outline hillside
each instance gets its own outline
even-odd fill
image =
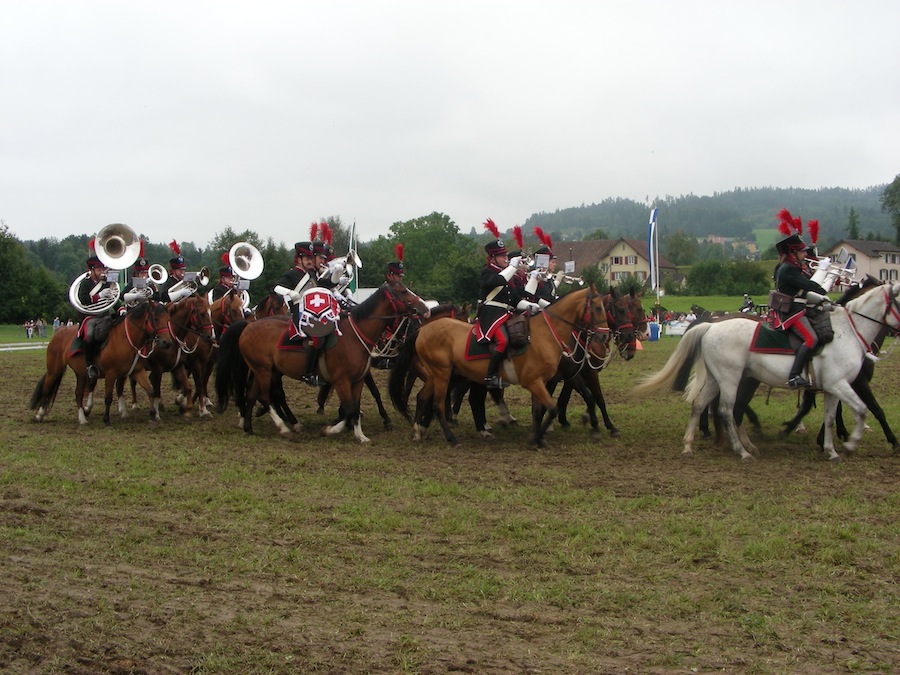
[[[861,190],[838,188],[805,189],[787,188],[741,188],[708,196],[685,195],[678,197],[657,198],[653,203],[659,208],[658,222],[663,234],[680,230],[696,236],[712,234],[754,240],[754,230],[775,228],[776,214],[783,207],[804,219],[818,219],[820,223],[820,244],[828,244],[845,236],[851,207],[857,212],[861,232],[864,237],[869,233],[886,238],[893,238],[894,234],[889,215],[882,212],[880,200],[885,184]],[[581,240],[602,229],[608,237],[646,238],[650,205],[620,198],[610,198],[599,203],[533,214],[525,223],[527,230],[538,225],[559,240]]]

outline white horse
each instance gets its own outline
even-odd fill
[[[755,450],[743,430],[736,427],[733,413],[741,378],[752,378],[770,386],[785,388],[794,355],[766,354],[749,351],[758,322],[750,320],[735,319],[730,321],[697,325],[687,332],[662,370],[643,379],[634,389],[635,394],[644,394],[669,385],[680,391],[687,381],[686,399],[692,404],[691,416],[685,433],[683,454],[690,456],[695,432],[702,412],[719,394],[719,407],[733,450],[744,459],[752,459],[748,449]],[[867,407],[851,387],[880,329],[885,326],[896,329],[900,324],[900,283],[874,287],[848,302],[845,307],[834,307],[831,316],[834,339],[817,353],[812,360],[816,388],[825,392],[824,447],[832,461],[842,460],[833,447],[833,425],[839,400],[855,414],[856,426],[844,447],[848,452],[855,450],[864,430]],[[695,372],[688,383],[688,377],[693,366]]]

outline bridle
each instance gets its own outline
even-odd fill
[[[191,354],[195,352],[199,346],[202,339],[212,343],[215,339],[211,320],[206,322],[201,321],[197,307],[196,298],[184,301],[190,303],[188,313],[187,325],[176,323],[175,326],[185,332],[185,338],[189,335],[195,335],[199,338],[194,341],[193,347],[189,347],[186,341],[181,339],[172,327],[172,320],[170,315],[169,327],[171,335],[178,345],[181,351],[186,354]]]
[[[139,357],[148,358],[154,351],[162,333],[168,332],[171,335],[170,325],[168,319],[162,328],[155,328],[151,320],[151,312],[159,313],[161,306],[157,303],[150,305],[149,300],[144,318],[144,324],[142,328],[147,336],[142,344],[138,346],[134,342],[129,331],[129,324],[132,323],[129,319],[129,315],[127,312],[124,319],[125,328],[124,331],[129,344]],[[142,351],[148,345],[152,345],[146,353]]]
[[[599,326],[594,318],[593,299],[602,298],[599,294],[588,288],[586,295],[584,308],[579,319],[573,322],[559,315],[550,309],[551,305],[544,309],[542,314],[549,329],[561,350],[564,357],[571,360],[580,366],[589,361],[589,346],[595,339],[599,339],[602,344],[608,344],[610,332],[609,328],[605,326]],[[559,335],[547,316],[551,316],[556,320],[568,325],[573,329],[571,334],[575,344],[570,351],[568,344]],[[584,355],[580,360],[575,356],[579,347],[584,348]],[[600,367],[601,369],[605,364],[608,357]],[[593,364],[589,363],[590,367],[594,368]]]
[[[625,296],[613,297],[611,292],[604,297],[609,300],[607,307],[607,320],[616,343],[622,351],[635,342],[635,328],[633,316]],[[621,303],[620,313],[622,314],[621,320],[616,318],[613,308],[617,307],[617,303]],[[631,330],[633,338],[625,342],[623,336],[628,329]]]
[[[348,321],[354,333],[364,347],[368,350],[371,357],[381,357],[393,354],[408,335],[411,325],[409,317],[418,314],[418,309],[413,305],[417,304],[424,305],[420,297],[400,282],[394,282],[402,287],[402,291],[386,281],[380,288],[386,296],[390,304],[392,313],[384,315],[366,317],[370,319],[384,321],[388,324],[383,328],[381,335],[388,333],[390,337],[383,346],[379,347],[377,343],[362,334],[351,311],[347,313]],[[401,293],[408,296],[406,299],[400,297]]]
[[[900,300],[893,292],[893,287],[889,285],[884,288],[884,292],[885,309],[880,320],[857,311],[848,309],[847,314],[851,328],[856,336],[860,341],[866,353],[867,357],[878,360],[875,351],[862,335],[853,318],[853,314],[885,328],[889,332],[895,332],[899,329],[891,325],[887,321],[889,314],[900,325]]]

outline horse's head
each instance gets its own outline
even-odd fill
[[[610,329],[613,333],[620,355],[629,360],[634,357],[636,350],[636,341],[635,328],[627,296],[612,288],[605,298],[608,323]]]
[[[423,318],[429,318],[431,314],[431,310],[420,297],[413,292],[399,280],[391,280],[386,282],[383,286],[391,302],[394,312],[398,315],[417,315]]]
[[[213,324],[218,330],[219,335],[231,324],[244,318],[243,301],[239,294],[229,292],[222,296],[210,306],[210,313]]]
[[[205,294],[199,293],[178,303],[170,313],[171,320],[175,329],[179,332],[183,330],[188,334],[193,334],[208,341],[213,339],[213,327],[209,302]]]
[[[645,339],[649,338],[648,318],[645,310],[642,304],[641,294],[633,291],[626,296],[626,299],[638,339]]]
[[[126,328],[126,335],[132,344],[138,347],[154,343],[165,350],[173,344],[170,326],[171,317],[165,305],[159,302],[150,300],[146,302],[141,302],[127,312],[125,316]],[[128,325],[132,327],[129,333]]]

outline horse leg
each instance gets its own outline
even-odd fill
[[[828,453],[828,460],[838,462],[842,461],[840,457],[834,449],[833,426],[836,415],[837,404],[839,399],[834,395],[825,391],[824,398],[824,420],[822,428],[823,435],[822,450]]]
[[[567,410],[573,388],[572,382],[563,379],[562,384],[562,388],[557,399],[557,406],[558,410],[557,417],[560,427],[565,428],[571,427],[567,417]],[[548,384],[548,391],[552,394],[555,388],[556,384],[552,379]]]
[[[693,444],[701,415],[706,410],[719,394],[718,384],[711,378],[707,377],[703,387],[698,393],[696,397],[691,403],[691,412],[683,439],[683,444],[682,457],[689,457],[693,456]]]
[[[179,409],[183,417],[186,421],[190,421],[193,411],[193,400],[194,392],[189,379],[187,375],[185,366],[181,363],[172,373],[173,381],[177,383],[177,388],[180,388],[179,403]]]
[[[317,406],[316,415],[323,415],[324,411],[325,405],[332,391],[332,386],[330,382],[326,382],[323,386],[320,387],[317,396]]]
[[[433,409],[433,398],[431,380],[427,380],[416,396],[416,412],[414,417],[413,430],[413,441],[417,442],[422,440],[431,421],[430,414]]]
[[[84,405],[84,401],[87,378],[77,370],[76,371],[75,401],[77,408],[77,420],[80,425],[85,425],[88,421]]]
[[[506,404],[502,389],[490,389],[489,392],[500,414],[498,424],[502,427],[512,426],[517,424],[518,420],[510,412]],[[486,429],[490,430],[491,428],[489,424],[486,424]]]
[[[429,382],[432,383],[432,391],[433,407],[447,442],[454,446],[458,446],[459,442],[455,435],[454,435],[446,418],[446,399],[448,386],[452,371],[450,368],[442,368],[434,367],[430,372]]]
[[[376,403],[380,417],[383,421],[383,425],[386,430],[392,430],[393,426],[389,416],[383,404],[381,396],[371,371],[367,371],[364,382],[369,391],[372,395]]]
[[[742,442],[741,435],[738,431],[735,419],[735,408],[736,402],[735,395],[726,390],[720,389],[718,411],[725,429],[733,451],[737,454],[744,460],[754,459],[753,455],[749,453]]]
[[[131,394],[131,406],[132,410],[137,409],[137,405],[136,382],[132,374],[129,378]],[[124,391],[124,380],[123,382],[122,387]]]
[[[486,424],[486,410],[485,405],[487,392],[487,388],[482,385],[472,383],[469,392],[469,403],[473,418],[476,430],[486,441],[495,438]]]
[[[844,449],[848,452],[855,452],[866,428],[865,419],[868,409],[865,403],[854,390],[850,382],[845,380],[837,384],[832,390],[842,403],[854,413],[855,425],[848,440],[844,444]]]
[[[125,378],[118,378],[115,385],[116,391],[116,396],[118,403],[119,417],[123,419],[128,417],[127,406],[124,395],[124,390]]]
[[[538,379],[528,385],[523,384],[532,394],[533,442],[537,448],[545,448],[544,436],[547,430],[556,418],[558,411],[556,404],[546,387],[546,383]],[[542,423],[540,420],[541,408],[547,411]]]
[[[582,397],[587,407],[587,419],[591,428],[591,435],[596,438],[599,434],[599,422],[596,413],[597,406],[588,381],[588,375],[582,371],[575,379],[573,385],[578,394]]]
[[[149,402],[149,418],[152,423],[158,423],[161,421],[160,412],[160,399],[158,395],[158,384],[154,385],[152,381],[152,377],[154,373],[149,374],[145,369],[139,368],[134,375],[136,382],[144,389],[148,396]]]
[[[271,397],[272,388],[278,377],[273,378],[268,372],[255,373],[254,382],[254,388],[255,396],[248,398],[244,416],[244,430],[248,433],[252,433],[250,422],[253,406],[257,400],[268,410],[270,417],[278,432],[284,438],[292,437],[292,431],[280,414],[277,405],[273,404]],[[279,381],[277,386],[282,386]]]
[[[851,385],[856,393],[866,405],[868,409],[879,422],[886,439],[891,446],[894,452],[900,451],[900,445],[890,426],[887,421],[885,414],[883,410],[878,403],[870,387],[868,378],[858,377]]]

